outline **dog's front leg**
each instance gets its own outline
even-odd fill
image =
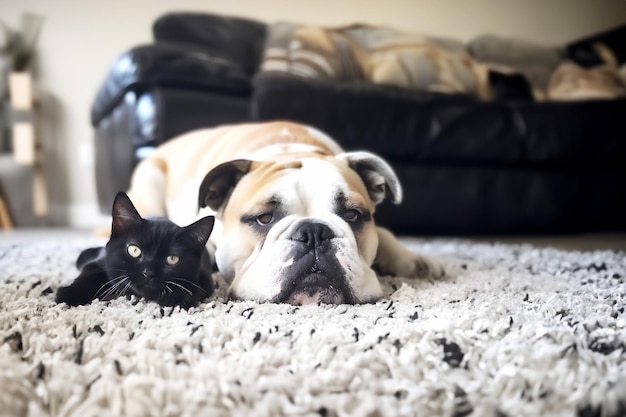
[[[445,275],[444,269],[439,262],[431,258],[414,253],[409,250],[398,241],[397,237],[388,230],[381,227],[377,227],[379,242],[377,254],[374,264],[374,268],[382,275],[389,275],[414,278],[439,278]]]

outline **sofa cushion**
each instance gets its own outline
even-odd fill
[[[266,75],[255,78],[252,106],[253,118],[257,120],[288,119],[313,125],[339,140],[346,149],[367,149],[392,160],[424,164],[443,164],[565,168],[574,169],[580,166],[622,166],[626,157],[626,142],[623,137],[626,130],[626,99],[607,101],[563,102],[479,101],[466,96],[429,94],[362,83],[343,84],[321,80],[307,80],[291,77]]]
[[[389,27],[358,24],[333,28],[297,24],[289,22],[280,22],[270,26],[266,42],[261,72],[345,82],[363,81],[375,84],[393,86],[423,92],[455,94],[469,94],[485,99],[533,98],[530,87],[521,74],[516,74],[516,69],[483,65],[471,58],[467,53],[463,43],[450,39],[425,36],[402,32]],[[493,73],[500,74],[497,88],[493,88]],[[520,88],[525,90],[519,95]]]
[[[551,234],[626,230],[623,214],[626,210],[626,199],[624,195],[626,180],[623,169],[581,166],[576,170],[562,170],[557,168],[531,169],[520,167],[504,167],[485,165],[419,164],[390,161],[403,187],[404,200],[399,206],[384,201],[377,209],[375,214],[376,222],[401,234],[434,235],[448,235]]]
[[[468,92],[477,90],[478,81],[470,65],[466,65],[464,47],[462,43],[446,39],[441,39],[405,33],[389,27],[358,24],[333,28],[318,26],[296,24],[288,22],[280,22],[269,27],[261,71],[266,72],[281,72],[305,78],[332,79],[342,81],[364,80],[378,84],[392,85],[421,91]]]
[[[607,64],[590,68],[584,68],[572,62],[568,61],[560,65],[554,72],[551,78],[548,90],[548,97],[552,100],[579,100],[602,99],[613,99],[626,96],[626,85],[621,78],[617,67]]]
[[[263,59],[260,68],[260,72],[286,74],[303,78],[330,79],[341,81],[353,81],[363,79],[362,70],[350,45],[347,38],[338,32],[318,26],[308,26],[285,21],[281,21],[270,26],[264,47]]]
[[[258,69],[266,34],[266,25],[261,22],[248,19],[200,13],[168,13],[157,19],[153,26],[153,35],[157,42],[168,42],[192,45],[196,47],[208,49],[212,53],[218,51],[225,55],[228,59],[239,64],[245,73],[250,76]]]
[[[571,42],[566,47],[567,54],[568,58],[580,65],[587,68],[604,64],[605,60],[597,51],[596,44],[600,43],[607,46],[612,52],[620,65],[626,63],[626,24],[621,26]]]
[[[249,96],[251,89],[250,80],[241,67],[221,54],[189,46],[162,43],[162,44],[138,46],[118,57],[111,67],[106,79],[97,94],[91,113],[91,121],[94,126],[117,105],[128,91],[142,91],[155,86],[163,86],[208,91],[218,93],[225,93],[236,96]]]
[[[562,60],[564,55],[561,48],[541,45],[518,39],[492,35],[482,35],[471,40],[467,46],[472,57],[478,61],[488,64],[502,65],[516,69],[526,76],[534,87],[542,90],[546,89],[552,72]]]

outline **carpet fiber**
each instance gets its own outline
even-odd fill
[[[438,282],[382,277],[387,297],[376,304],[352,306],[295,306],[224,301],[225,284],[216,276],[219,287],[215,296],[188,312],[125,299],[73,308],[53,303],[55,288],[77,275],[73,263],[80,250],[95,242],[79,238],[53,242],[5,242],[0,245],[0,415],[23,416],[406,416],[617,416],[626,414],[626,284],[626,254],[617,251],[571,252],[525,245],[481,244],[458,240],[403,240],[411,249],[440,258],[450,276]]]

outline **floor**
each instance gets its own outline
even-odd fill
[[[483,236],[479,237],[463,238],[471,241],[482,242],[527,243],[542,247],[548,246],[568,250],[590,251],[595,250],[620,250],[626,252],[626,233],[604,233],[602,234],[585,234],[550,236],[501,236],[493,237]],[[0,231],[0,245],[16,242],[66,239],[69,238],[87,238],[91,236],[96,236],[96,232],[90,230],[68,229],[15,229],[11,231]]]
[[[74,238],[88,238],[92,237],[97,238],[98,236],[95,231],[90,230],[53,228],[16,228],[12,230],[4,230],[0,231],[0,245],[8,243],[19,242],[54,240],[58,240]]]
[[[570,235],[548,236],[540,236],[480,237],[472,238],[471,240],[482,242],[487,242],[489,241],[507,243],[528,243],[537,246],[549,246],[567,250],[591,251],[592,250],[617,250],[626,251],[626,233],[605,233],[603,234],[582,234]]]

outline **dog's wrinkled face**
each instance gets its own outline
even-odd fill
[[[394,174],[381,159],[363,153],[334,157],[311,157],[255,162],[240,160],[230,162],[210,171],[200,188],[200,206],[207,205],[216,210],[223,226],[216,253],[217,264],[223,275],[231,280],[230,295],[235,298],[298,304],[319,303],[350,304],[374,301],[383,294],[376,275],[371,266],[376,255],[378,239],[372,216],[376,204],[392,191],[397,199],[400,191]]]

